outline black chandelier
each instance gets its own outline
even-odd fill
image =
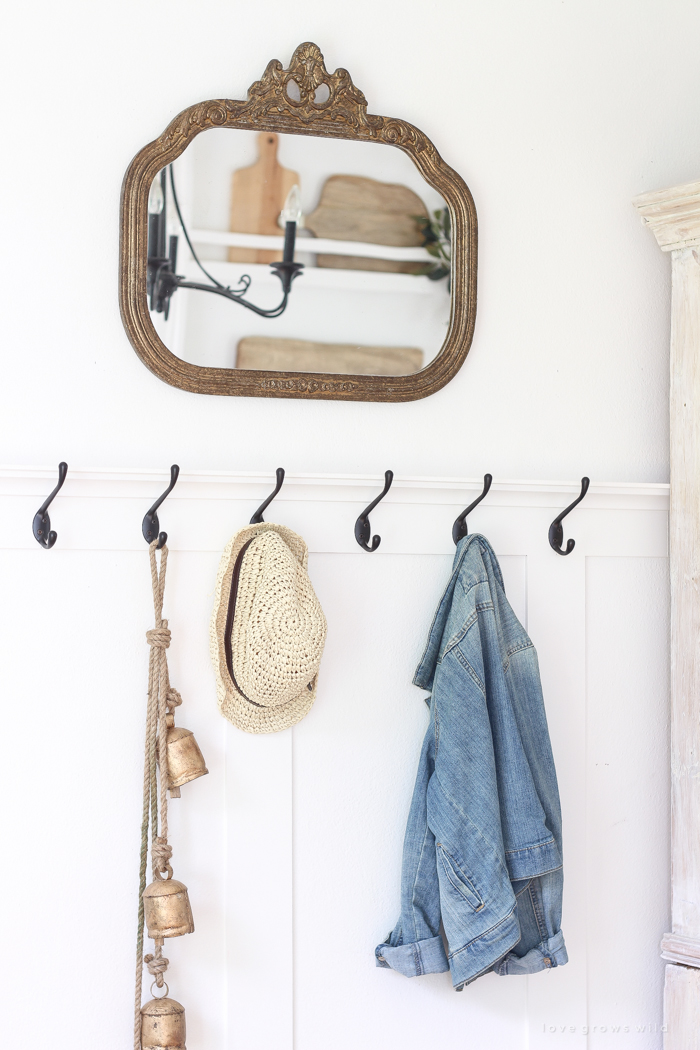
[[[190,282],[176,273],[178,244],[178,236],[170,235],[166,254],[166,220],[167,186],[166,169],[153,181],[148,202],[148,249],[147,292],[150,310],[163,315],[167,321],[171,297],[178,288],[194,289],[220,295],[253,311],[260,316],[272,318],[279,316],[285,311],[293,280],[304,269],[303,264],[294,262],[296,229],[301,213],[298,186],[293,186],[288,196],[281,217],[285,222],[283,260],[268,264],[281,281],[283,298],[276,308],[265,310],[245,298],[252,279],[246,274],[241,276],[236,290],[222,284],[205,269],[195,251],[183,220],[176,192],[172,164],[168,166],[173,203],[184,237],[196,264],[211,283]]]

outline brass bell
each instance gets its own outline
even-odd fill
[[[173,726],[167,730],[167,739],[168,784],[171,790],[208,773],[202,753],[192,732],[184,728]]]
[[[185,1011],[182,1005],[168,997],[154,998],[141,1008],[141,1044],[142,1050],[160,1050],[164,1048],[171,1050],[186,1050],[185,1042],[186,1034]]]
[[[156,939],[178,936],[194,932],[194,923],[186,886],[173,878],[165,880],[158,880],[148,885],[143,894],[145,919],[149,938]]]

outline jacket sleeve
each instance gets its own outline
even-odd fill
[[[423,743],[404,843],[402,874],[401,917],[385,943],[376,946],[376,965],[393,969],[409,977],[448,971],[449,967],[439,930],[441,917],[439,885],[437,872],[435,838],[428,825],[427,814],[427,790],[434,768],[435,735],[434,720],[431,701],[431,720]]]
[[[505,860],[497,779],[497,766],[487,699],[489,679],[495,663],[500,665],[500,654],[492,651],[480,617],[489,613],[490,595],[485,584],[473,586],[460,604],[459,629],[450,630],[450,642],[444,649],[436,674],[433,692],[434,718],[438,730],[435,769],[427,790],[427,821],[435,837],[441,916],[449,948],[449,962],[455,988],[469,982],[490,969],[519,942],[520,932],[516,910],[516,899]]]

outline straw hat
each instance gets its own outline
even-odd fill
[[[217,680],[217,699],[222,714],[238,728],[251,733],[271,733],[293,726],[308,713],[316,697],[317,677],[326,635],[326,620],[307,574],[308,550],[303,539],[286,527],[264,522],[246,527],[234,535],[223,552],[217,577],[214,608],[211,624],[211,652]]]

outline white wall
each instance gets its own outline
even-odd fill
[[[3,381],[0,385],[0,460],[31,480],[34,465],[166,470],[175,461],[186,471],[317,472],[471,477],[575,479],[587,472],[595,481],[661,482],[667,479],[667,371],[669,264],[630,206],[635,193],[697,178],[700,166],[699,7],[688,0],[403,1],[356,0],[352,6],[171,0],[126,0],[116,5],[39,1],[4,13],[4,162],[1,179]],[[143,368],[122,331],[117,304],[118,197],[122,175],[133,154],[191,102],[210,97],[241,97],[273,56],[287,62],[296,44],[308,38],[320,44],[330,68],[346,66],[376,112],[405,117],[423,129],[472,188],[480,221],[479,299],[475,339],[465,367],[447,388],[427,400],[401,406],[201,397],[169,388]],[[26,989],[49,988],[56,1046],[83,1045],[81,1003],[94,1018],[104,1003],[104,1046],[117,1048],[127,1037],[138,786],[149,601],[139,531],[141,514],[161,485],[154,475],[138,498],[110,485],[102,505],[54,512],[60,542],[53,552],[40,552],[27,530],[49,480],[41,475],[2,505],[3,719],[11,740],[1,804],[7,829],[2,873],[10,890],[5,1015],[18,1050],[37,1045],[25,1026]],[[625,558],[623,527],[617,547],[587,565],[585,581],[545,547],[550,582],[578,605],[564,663],[564,694],[586,674],[590,718],[563,726],[557,759],[562,771],[590,760],[575,827],[588,826],[586,892],[569,894],[569,929],[589,922],[588,985],[595,1024],[660,1020],[658,943],[666,918],[664,551]],[[194,819],[194,795],[213,800],[218,785],[213,774],[182,798],[179,848],[207,902],[197,935],[176,948],[186,972],[192,1049],[223,1044],[207,1020],[207,996],[224,996],[224,948],[213,933],[225,897],[223,824]],[[178,679],[188,687],[194,727],[220,776],[225,753],[205,650],[210,579],[218,548],[202,546],[197,525],[178,569],[174,552],[171,609],[179,631]],[[535,1035],[528,1019],[557,1005],[548,974],[528,985],[528,1006],[494,977],[449,1002],[453,1045],[522,1050]],[[312,901],[298,911],[297,1050],[314,1050],[332,1022],[318,988],[351,1017],[357,1014],[315,934],[333,916],[326,900],[314,928]],[[358,552],[362,571],[317,569],[324,602],[340,624],[344,587],[358,618],[396,577]],[[410,648],[393,650],[387,702],[395,707],[438,587],[439,571],[426,585]],[[397,987],[397,1015],[415,999],[440,1018],[444,996],[373,970],[361,977],[368,987]],[[557,602],[528,623],[539,651],[555,651],[561,633]],[[398,741],[404,811],[391,814],[399,836],[411,779],[412,722]],[[217,543],[248,519],[250,499],[217,519]],[[246,977],[268,997],[270,1013],[277,1009],[275,971],[261,968]],[[54,874],[62,909],[48,924],[39,901]],[[317,756],[316,720],[303,728],[302,761]],[[323,808],[297,831],[306,843],[327,816]],[[86,537],[108,520],[111,535],[97,551]],[[382,635],[377,631],[353,636],[359,653]],[[336,673],[357,656],[338,643]],[[621,979],[621,940],[625,945],[633,976]],[[637,1045],[657,1049],[661,1036],[646,1034]],[[203,522],[210,504],[203,498],[192,521]],[[156,38],[169,42],[158,62],[153,59]],[[387,1017],[381,1043],[393,1050]],[[410,527],[403,509],[394,535]],[[232,1026],[227,1047],[242,1046]],[[497,546],[498,554],[531,555]]]
[[[4,461],[128,465],[180,462],[184,467],[271,470],[282,456],[289,470],[369,471],[470,476],[576,477],[585,472],[598,479],[665,480],[668,265],[629,203],[634,193],[698,177],[700,133],[697,51],[700,11],[692,0],[582,0],[386,2],[358,0],[349,7],[273,0],[265,4],[173,0],[166,9],[151,0],[126,0],[113,6],[68,0],[59,5],[41,0],[6,12],[4,139],[11,158],[2,166],[4,369],[0,406]],[[273,56],[287,62],[298,41],[318,41],[330,67],[345,66],[369,99],[370,111],[404,116],[425,130],[473,190],[481,225],[477,331],[468,363],[451,385],[427,401],[404,405],[363,405],[198,397],[166,387],[144,369],[127,342],[119,321],[116,294],[119,187],[129,159],[185,106],[206,97],[241,97]],[[154,59],[158,37],[170,45]]]

